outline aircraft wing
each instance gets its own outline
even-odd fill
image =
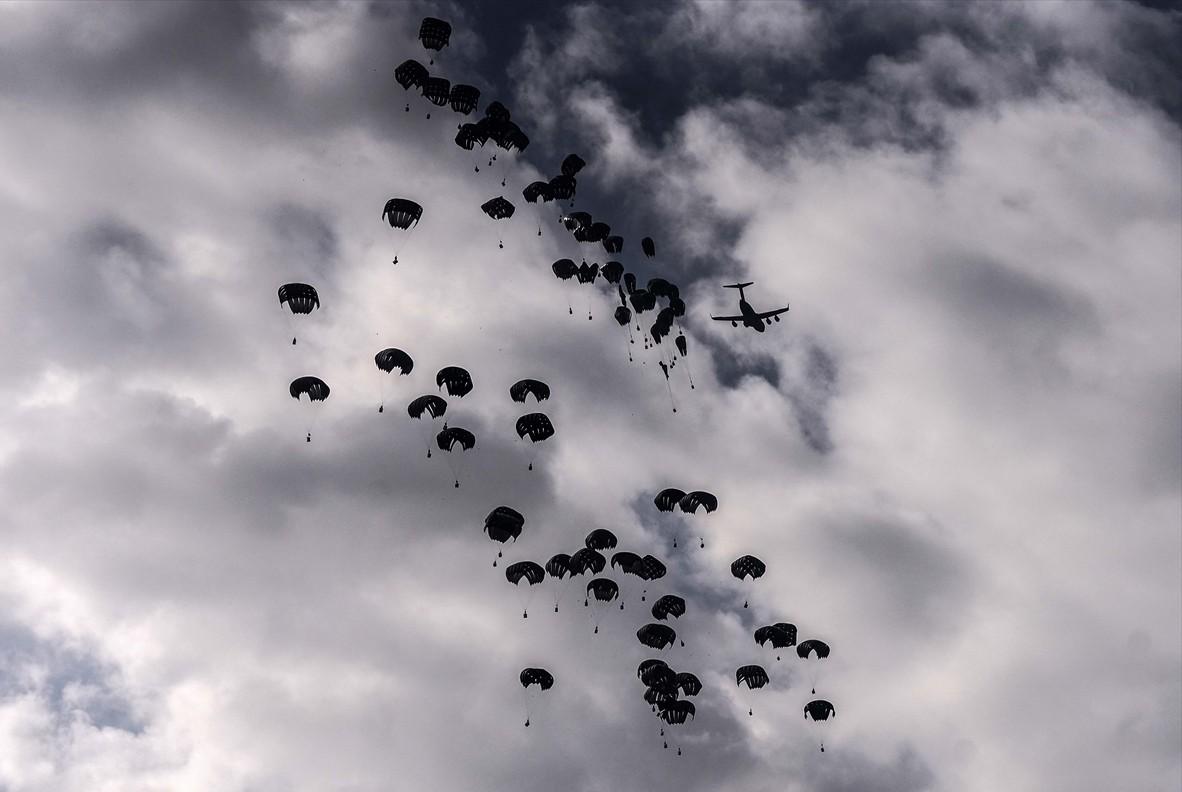
[[[712,319],[718,321],[743,321],[744,317],[740,315],[738,316],[711,316]]]
[[[790,307],[786,306],[783,308],[758,314],[758,317],[762,319],[766,319],[788,311]]]

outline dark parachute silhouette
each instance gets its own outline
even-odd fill
[[[561,584],[564,579],[571,576],[570,562],[571,556],[564,553],[557,553],[548,560],[545,566],[545,570],[550,578],[558,582],[556,586],[554,612],[559,612],[559,601],[566,588]]]
[[[578,549],[571,557],[569,566],[572,574],[581,575],[589,571],[597,575],[606,567],[607,560],[602,554],[588,547]]]
[[[481,208],[484,213],[494,220],[498,220],[511,218],[515,211],[515,206],[501,195],[482,204]],[[504,248],[503,239],[499,239],[498,244],[499,248]]]
[[[687,696],[695,696],[699,694],[702,688],[702,683],[696,675],[687,672],[677,673],[676,680],[677,687]]]
[[[835,717],[836,712],[834,707],[829,701],[822,699],[815,699],[806,704],[803,709],[806,721],[810,718],[816,722],[826,721],[831,717]],[[820,742],[820,752],[825,753],[824,743]]]
[[[303,396],[307,396],[310,402],[324,401],[330,396],[330,388],[324,381],[314,376],[303,376],[292,381],[289,386],[289,394],[298,401]],[[306,442],[311,442],[311,430],[309,425]]]
[[[521,593],[520,583],[524,580],[527,584],[522,600],[523,618],[528,618],[528,602],[532,598],[533,588],[545,578],[545,571],[541,565],[531,561],[521,561],[509,565],[505,570],[506,579]]]
[[[398,198],[391,198],[386,202],[381,218],[388,221],[392,228],[407,230],[417,223],[421,217],[423,210],[419,204],[408,199]]]
[[[679,296],[679,292],[678,287],[667,280],[659,277],[649,279],[645,288],[659,298],[670,300]]]
[[[415,87],[421,87],[429,77],[429,70],[415,59],[407,59],[395,69],[394,76],[397,83],[406,90]]]
[[[452,84],[449,99],[452,110],[467,116],[476,109],[481,92],[473,86],[465,84]]]
[[[620,551],[613,554],[611,561],[611,567],[620,569],[626,572],[642,560],[636,553],[628,551]]]
[[[420,24],[419,39],[425,48],[437,52],[448,46],[452,30],[451,25],[446,21],[431,17],[425,17]]]
[[[487,215],[495,220],[510,218],[514,214],[515,208],[513,204],[502,196],[499,196],[483,203],[481,208]]]
[[[648,581],[658,580],[664,577],[667,571],[665,565],[659,560],[651,555],[645,554],[641,559],[630,571],[638,576],[643,580]],[[642,594],[641,600],[645,601],[646,589]]]
[[[678,351],[683,357],[687,355],[687,340],[684,334],[679,334],[675,340],[675,344]]]
[[[319,308],[320,304],[317,291],[313,286],[302,283],[287,283],[278,288],[278,297],[281,307],[286,303],[292,315],[303,315],[310,314],[314,309]],[[292,345],[297,343],[296,337],[293,335]]]
[[[815,654],[816,658],[821,659],[827,658],[830,653],[830,648],[825,642],[815,639],[812,639],[801,642],[797,647],[797,655],[802,659],[808,659],[811,654]]]
[[[541,181],[535,181],[526,186],[522,191],[523,198],[529,203],[546,202],[553,200],[552,190],[549,183]]]
[[[600,267],[600,273],[608,283],[615,284],[619,283],[624,273],[624,267],[619,261],[609,261]]]
[[[637,675],[638,679],[648,687],[652,687],[663,679],[665,674],[672,673],[665,661],[657,658],[643,660],[638,666]]]
[[[414,399],[408,404],[407,411],[410,417],[422,421],[424,414],[432,419],[438,418],[446,413],[447,404],[445,400],[438,396],[431,394],[427,394]],[[429,423],[423,421],[427,433],[425,437],[428,458],[432,456],[431,447],[431,440],[434,435]]]
[[[522,531],[524,524],[524,517],[520,513],[508,506],[498,506],[485,517],[484,530],[491,540],[502,544],[511,539],[514,543]],[[501,558],[502,552],[498,549],[497,557]],[[497,562],[493,560],[494,568]]]
[[[744,555],[735,560],[731,565],[731,572],[734,577],[740,580],[743,580],[748,577],[753,581],[761,577],[766,572],[766,565],[759,559],[750,555]],[[748,602],[746,599],[743,608],[748,608]]]
[[[768,684],[769,678],[765,670],[760,665],[747,665],[738,668],[736,671],[736,682],[739,687],[744,685],[753,690],[761,688]],[[753,709],[749,707],[749,715],[753,715]]]
[[[629,301],[636,313],[643,313],[654,309],[656,305],[656,296],[644,289],[637,289],[629,294]]]
[[[559,201],[572,199],[575,194],[577,186],[576,180],[573,176],[559,175],[549,180],[549,184],[553,199]]]
[[[528,396],[533,395],[536,401],[540,402],[549,398],[551,392],[549,386],[545,383],[535,379],[526,378],[518,381],[510,387],[509,391],[512,401],[520,403],[525,403]]]
[[[405,351],[395,348],[386,348],[375,355],[375,363],[378,369],[386,373],[391,373],[396,367],[402,376],[409,374],[413,368],[413,360]],[[383,383],[383,397],[378,410],[379,414],[384,411],[384,381]]]
[[[630,310],[624,306],[619,306],[615,309],[614,318],[620,326],[625,326],[629,325],[632,315]]]
[[[560,166],[561,174],[567,177],[574,177],[586,164],[584,160],[576,154],[573,153],[566,156]]]
[[[470,373],[465,369],[455,366],[447,366],[438,371],[436,378],[437,386],[445,389],[449,396],[461,398],[473,390],[473,383]]]
[[[695,714],[695,707],[692,702],[681,700],[664,702],[658,706],[660,717],[667,723],[673,725],[679,725],[685,723],[687,718],[692,719]]]
[[[446,427],[437,434],[436,441],[438,448],[443,451],[452,452],[458,447],[462,452],[470,450],[475,446],[476,438],[469,430],[457,427]],[[448,463],[455,477],[455,488],[460,487],[459,476],[460,465],[457,461],[453,461],[449,452]]]
[[[552,265],[552,271],[557,278],[566,282],[579,274],[579,267],[570,258],[563,258],[555,261]],[[568,314],[573,315],[573,309],[568,295]]]
[[[773,648],[778,649],[795,646],[797,638],[797,630],[795,626],[789,623],[777,623],[758,628],[754,632],[754,639],[757,644],[765,647],[769,642]],[[781,659],[777,655],[777,660]]]
[[[582,228],[589,227],[593,222],[593,218],[590,213],[583,211],[576,211],[563,216],[562,221],[568,231],[574,232]]]
[[[680,500],[679,505],[682,511],[686,513],[696,513],[699,506],[704,508],[706,513],[713,513],[718,507],[718,500],[713,494],[703,491],[694,491],[686,493]]]
[[[519,679],[526,696],[526,719],[524,725],[529,728],[534,703],[532,697],[552,688],[554,683],[554,678],[547,670],[540,668],[525,668],[520,672]]]
[[[451,94],[451,84],[448,79],[439,77],[428,77],[422,87],[422,95],[432,104],[436,106],[445,106],[449,103]],[[430,118],[430,112],[428,112],[425,117]]]
[[[637,289],[637,279],[634,273],[624,273],[623,279],[622,277],[625,290],[628,295],[631,295],[635,293]]]
[[[379,369],[387,373],[391,373],[397,367],[402,375],[409,374],[413,368],[413,360],[405,351],[395,348],[386,348],[375,355],[375,363]]]
[[[674,673],[670,669],[668,673],[674,677],[672,681],[667,682],[663,680],[657,686],[646,689],[644,696],[644,700],[652,706],[656,712],[663,702],[675,701],[680,695],[676,686]]]
[[[642,239],[641,244],[642,250],[646,257],[655,257],[655,244],[652,238],[647,236]]]
[[[617,537],[609,530],[600,528],[592,531],[585,537],[585,546],[598,551],[601,551],[614,548],[617,544]]]
[[[531,413],[521,416],[516,423],[516,431],[520,439],[528,437],[534,445],[554,436],[555,430],[550,420],[544,413],[538,413]],[[528,469],[532,471],[536,452],[536,447],[531,454]]]
[[[676,631],[667,625],[654,623],[650,623],[641,627],[637,632],[637,638],[644,645],[657,650],[663,650],[673,645],[676,641]]]
[[[594,264],[583,263],[579,265],[577,272],[577,279],[579,283],[584,284],[593,283],[598,275],[599,271],[599,264]]]
[[[805,719],[811,718],[815,721],[825,721],[830,717],[835,715],[835,709],[831,703],[826,700],[818,699],[810,702],[804,706]]]
[[[472,151],[476,145],[484,146],[488,139],[487,131],[480,124],[466,123],[460,126],[455,138],[455,144],[465,150]],[[477,173],[480,169],[476,167]]]
[[[617,254],[622,252],[624,240],[622,236],[617,235],[613,235],[603,239],[603,246],[606,252],[610,254]]]
[[[678,618],[686,613],[686,605],[685,601],[682,597],[675,595],[664,595],[655,602],[651,609],[652,616],[657,619],[664,621],[669,617]]]
[[[499,101],[493,101],[485,110],[486,117],[496,122],[505,123],[511,121],[511,114],[507,107]]]
[[[587,596],[584,603],[586,607],[593,602],[595,606],[592,611],[594,627],[594,634],[598,634],[600,623],[609,604],[619,597],[619,588],[616,582],[608,578],[595,578],[588,583],[586,588]]]
[[[659,492],[654,499],[654,503],[657,509],[662,512],[672,512],[677,505],[685,498],[686,493],[676,488],[666,488]]]
[[[830,653],[830,648],[827,643],[816,639],[810,639],[800,643],[797,647],[797,654],[800,659],[807,660],[811,657],[815,657],[819,661],[828,657]],[[809,675],[811,691],[815,694],[817,671],[816,666],[811,666]]]

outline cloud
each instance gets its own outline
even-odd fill
[[[6,493],[0,573],[0,786],[20,790],[380,790],[396,784],[437,788],[843,790],[1177,787],[1180,456],[1177,129],[1161,55],[1123,44],[1160,41],[1174,18],[1130,5],[912,7],[739,5],[730,19],[699,3],[656,11],[584,3],[536,20],[509,72],[521,91],[510,103],[535,143],[504,170],[506,195],[556,166],[555,151],[586,153],[578,203],[626,234],[625,264],[682,285],[690,352],[664,379],[652,354],[608,320],[613,293],[563,290],[546,265],[583,252],[539,212],[496,225],[479,211],[503,175],[452,145],[452,115],[430,118],[389,76],[416,44],[418,9],[399,5],[121,6],[104,13],[8,5],[5,30],[0,231],[11,273],[0,286],[6,374],[0,420],[0,485]],[[502,573],[505,563],[572,551],[598,526],[669,562],[667,579],[631,588],[595,636],[573,583],[556,615],[547,592],[537,592],[526,620]],[[653,598],[671,591],[690,603],[668,661],[703,678],[697,719],[661,735],[634,673],[647,652],[634,638]],[[403,410],[445,364],[467,366],[477,387],[446,414],[479,438],[456,489],[445,457]],[[532,453],[514,434],[509,384],[528,375],[548,381],[556,436]],[[715,285],[719,276],[754,279],[753,304],[792,303],[785,321],[759,336],[707,318],[734,305]],[[814,668],[754,644],[753,628],[780,619],[832,644],[834,655]],[[439,57],[446,74],[471,74],[497,29],[465,30],[457,14],[457,44]],[[665,485],[717,493],[714,515],[658,515],[650,500]],[[549,667],[558,681],[528,730],[516,679],[524,665]],[[501,549],[481,533],[484,514],[503,503],[526,514],[522,539]],[[274,290],[291,280],[315,283],[323,305],[309,317],[286,318]],[[333,386],[305,443],[310,405],[289,399],[287,382],[312,372]],[[411,235],[389,229],[377,216],[390,196],[420,199],[425,216]],[[371,356],[386,345],[407,349],[416,365],[408,377],[379,374]],[[733,669],[758,661],[773,679],[762,691],[738,690]],[[765,577],[740,585],[727,569],[744,552],[767,562]],[[813,685],[839,712],[824,725],[800,717]],[[633,241],[647,232],[658,239],[658,259],[640,260]]]

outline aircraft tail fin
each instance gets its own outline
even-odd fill
[[[722,286],[725,288],[735,288],[742,289],[748,286],[753,285],[754,282],[744,282],[746,283],[729,284]]]

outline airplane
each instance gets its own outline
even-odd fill
[[[740,321],[746,326],[763,333],[766,326],[764,320],[771,318],[776,322],[780,322],[779,314],[783,313],[789,310],[788,306],[775,310],[759,313],[754,310],[746,300],[743,293],[744,288],[753,284],[753,282],[745,282],[736,284],[724,285],[724,288],[739,288],[740,307],[740,315],[734,316],[710,316],[717,321],[731,321],[733,327],[738,327]]]

